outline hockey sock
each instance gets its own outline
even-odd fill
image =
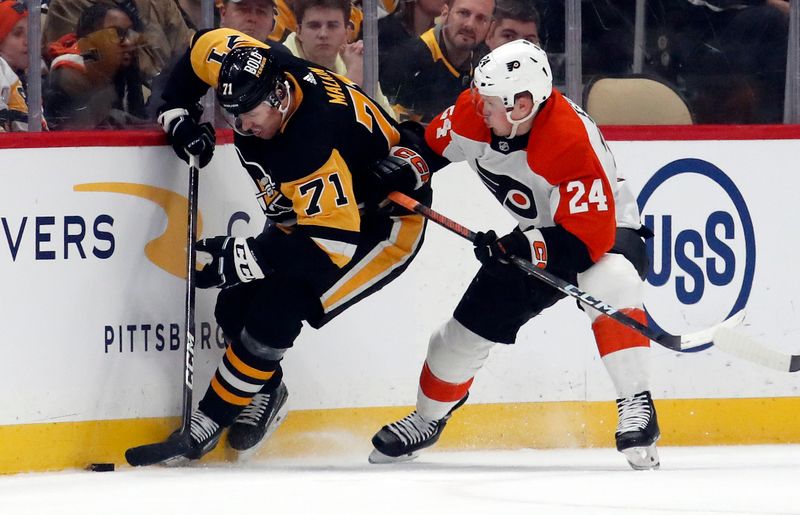
[[[470,387],[477,372],[481,368],[494,344],[467,329],[455,319],[452,318],[432,335],[420,378],[417,402],[417,411],[424,419],[435,420],[443,418],[457,402],[465,396]]]
[[[607,316],[599,316],[594,322],[592,327],[600,355],[614,385],[619,398],[631,397],[635,394],[649,389],[649,362],[650,342],[648,338],[614,320]],[[646,313],[637,307],[619,310],[640,322],[646,324]]]
[[[202,411],[221,426],[225,427],[230,426],[235,418],[250,402],[256,393],[260,391],[266,383],[277,386],[282,378],[282,373],[279,362],[260,358],[252,354],[238,340],[234,340],[228,347],[199,406]],[[274,376],[278,378],[277,383],[273,381]]]

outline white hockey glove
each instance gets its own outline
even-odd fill
[[[264,278],[265,274],[258,262],[251,246],[253,238],[218,236],[198,241],[196,248],[199,253],[205,253],[210,256],[210,261],[200,270],[196,272],[197,287],[205,289],[214,287],[225,288],[251,281]]]

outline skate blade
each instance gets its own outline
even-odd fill
[[[193,461],[188,458],[184,456],[177,456],[175,457],[166,459],[160,462],[156,463],[156,465],[167,467],[182,467]]]
[[[288,403],[284,403],[282,407],[279,410],[274,420],[270,425],[261,440],[251,447],[247,449],[242,450],[230,449],[236,453],[236,462],[246,462],[252,459],[264,445],[271,436],[284,421],[288,414]]]
[[[374,464],[380,464],[397,463],[410,461],[416,459],[419,455],[418,451],[396,457],[389,456],[375,449],[374,448],[368,458],[369,463]]]
[[[658,469],[660,465],[660,461],[655,442],[648,446],[636,447],[632,447],[621,451],[625,456],[630,466],[635,470],[653,470]]]

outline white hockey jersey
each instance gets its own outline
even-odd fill
[[[451,162],[466,161],[503,206],[517,221],[521,229],[561,226],[583,242],[595,262],[613,246],[617,226],[637,229],[641,226],[639,212],[634,197],[617,173],[614,158],[595,123],[582,109],[555,90],[536,116],[530,133],[510,139],[493,136],[477,109],[468,89],[460,95],[455,104],[432,121],[426,130],[426,141],[431,148]]]
[[[11,131],[27,131],[27,117],[28,111],[23,89],[21,82],[16,74],[2,57],[0,57],[0,132]]]

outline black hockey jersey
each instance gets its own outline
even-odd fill
[[[339,267],[346,265],[355,253],[361,227],[359,204],[363,203],[368,185],[365,169],[387,155],[390,148],[400,142],[400,131],[396,123],[353,82],[328,70],[285,53],[274,52],[275,61],[286,73],[296,108],[284,121],[278,134],[269,141],[236,133],[234,141],[238,155],[257,188],[257,198],[267,216],[286,225],[293,225],[292,231],[309,238]],[[270,47],[231,29],[216,29],[197,34],[187,53],[177,65],[163,95],[166,104],[161,111],[180,107],[196,112],[195,105],[210,87],[216,87],[222,59],[231,49],[242,46]],[[279,249],[264,249],[273,253]]]

